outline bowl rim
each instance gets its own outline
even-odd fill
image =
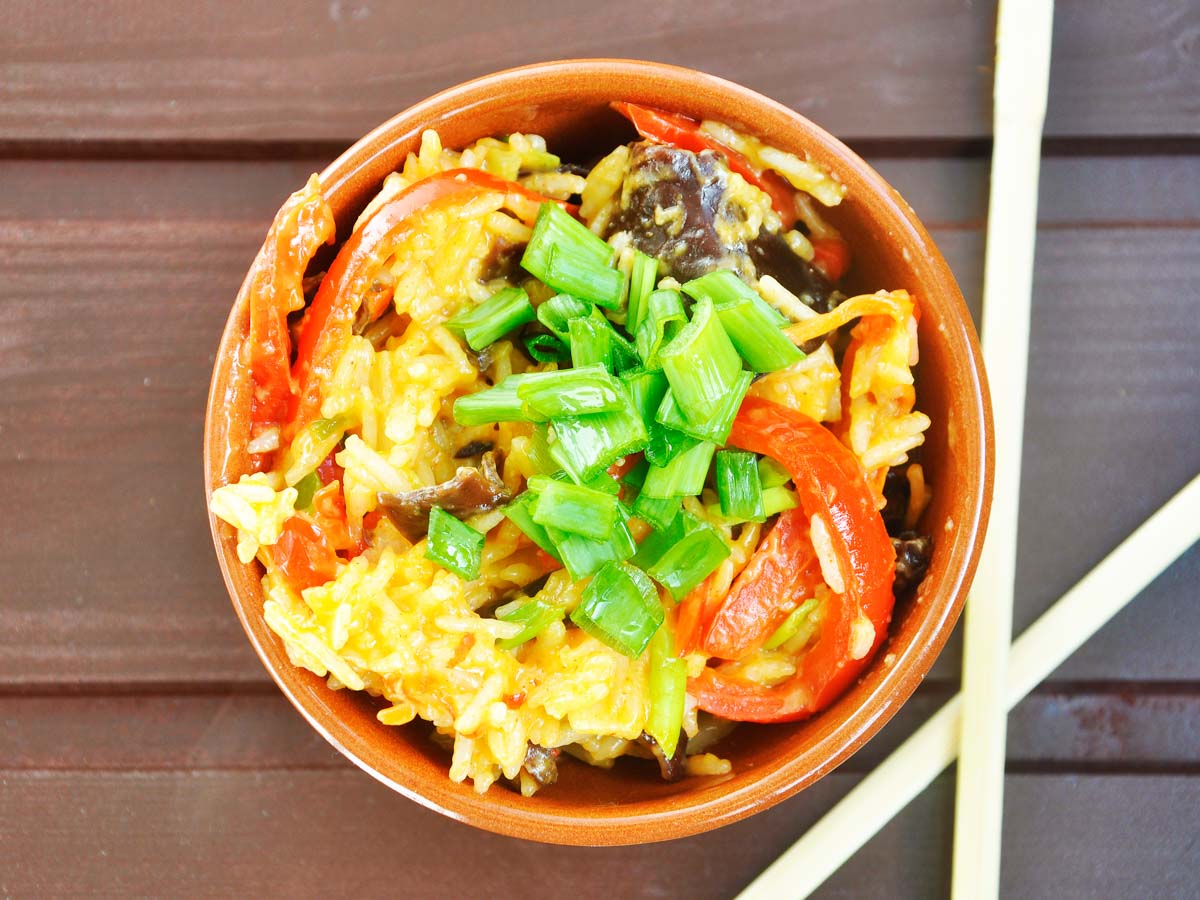
[[[439,124],[426,114],[451,105],[455,115],[482,102],[481,93],[549,76],[583,79],[595,75],[616,75],[700,85],[796,122],[857,175],[884,204],[894,224],[905,231],[891,240],[918,243],[931,251],[927,258],[953,312],[958,334],[945,336],[965,345],[973,418],[979,422],[979,464],[969,476],[979,487],[965,521],[958,520],[955,531],[966,534],[962,560],[928,602],[916,635],[874,688],[829,735],[743,786],[699,803],[667,804],[664,810],[628,813],[615,806],[588,810],[584,816],[487,803],[488,794],[465,794],[401,782],[372,765],[327,726],[323,719],[273,664],[250,623],[248,604],[240,597],[216,517],[209,507],[218,466],[211,449],[214,424],[224,409],[225,398],[219,395],[219,364],[234,357],[250,274],[248,270],[223,329],[210,382],[204,426],[205,501],[212,539],[230,601],[259,659],[287,699],[326,741],[367,774],[418,804],[453,819],[500,834],[555,844],[612,846],[680,838],[721,827],[773,806],[827,775],[873,736],[909,698],[942,650],[960,614],[977,565],[991,505],[994,458],[994,438],[989,389],[978,340],[967,308],[948,265],[908,203],[870,166],[842,142],[798,112],[737,83],[690,68],[633,59],[585,58],[547,61],[500,70],[454,85],[402,110],[362,136],[322,170],[319,177],[327,197],[352,181],[363,169],[413,133]]]

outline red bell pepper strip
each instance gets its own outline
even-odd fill
[[[848,270],[850,266],[851,257],[849,244],[841,238],[832,237],[811,240],[814,252],[812,263],[831,282],[835,283],[841,279]]]
[[[292,389],[289,375],[291,344],[287,321],[288,314],[304,306],[302,283],[305,270],[318,248],[333,239],[335,226],[332,212],[322,195],[318,177],[313,175],[305,187],[291,195],[276,215],[254,266],[249,293],[249,361],[253,390],[251,414],[251,439],[258,437],[264,430],[282,425],[287,419]]]
[[[765,537],[706,626],[699,648],[708,656],[729,660],[739,659],[762,646],[798,604],[810,598],[822,581],[820,567],[808,536],[809,519],[800,508],[783,512]]]
[[[309,518],[300,513],[285,521],[279,539],[270,549],[271,560],[279,569],[292,587],[298,591],[326,583],[336,575],[339,560],[327,534]]]
[[[416,182],[379,207],[362,226],[346,240],[322,282],[302,322],[292,376],[299,389],[293,399],[289,434],[293,434],[319,415],[323,389],[350,338],[361,308],[366,304],[367,322],[378,318],[392,298],[390,290],[375,290],[376,278],[405,235],[414,213],[445,205],[458,204],[486,192],[514,194],[539,203],[549,200],[521,186],[473,168],[444,171]]]
[[[791,472],[801,510],[810,519],[819,518],[827,530],[845,590],[829,597],[815,644],[799,658],[795,675],[774,687],[765,687],[709,667],[688,686],[701,708],[733,721],[780,722],[805,718],[829,705],[853,682],[885,639],[893,605],[894,551],[857,458],[830,432],[808,416],[750,396],[742,404],[729,437],[729,444],[776,458]]]
[[[785,229],[791,229],[797,218],[794,201],[794,190],[783,177],[772,171],[756,169],[744,155],[714,139],[700,130],[700,123],[688,117],[626,102],[612,102],[612,108],[628,119],[643,138],[655,142],[694,152],[712,150],[725,156],[730,170],[739,174],[748,182],[768,194],[775,211],[779,214]]]

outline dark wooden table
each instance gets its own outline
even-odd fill
[[[202,410],[217,337],[240,280],[279,201],[368,128],[430,92],[496,68],[560,56],[633,56],[691,65],[743,82],[809,115],[867,156],[928,222],[973,305],[979,301],[988,169],[993,8],[988,2],[768,2],[740,12],[718,1],[393,4],[326,0],[275,11],[276,4],[5,4],[0,46],[0,453],[5,517],[0,545],[0,896],[119,895],[726,897],[734,894],[956,689],[959,652],[952,644],[916,696],[868,747],[819,785],[747,822],[685,841],[620,849],[563,849],[489,835],[447,820],[387,791],[329,749],[276,692],[243,636],[218,576],[204,513],[200,469]],[[1200,468],[1200,8],[1195,2],[1059,0],[1043,174],[1025,444],[1016,628],[1021,630]],[[1200,891],[1200,549],[1194,548],[1014,711],[1011,717],[1002,886],[1007,897],[1196,896]],[[947,892],[954,781],[948,772],[824,886],[826,896],[929,897]]]

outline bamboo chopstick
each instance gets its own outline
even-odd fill
[[[1064,595],[1014,642],[1009,654],[1004,696],[1005,710],[1012,708],[1195,542],[1200,541],[1200,478],[1199,474]],[[772,900],[807,897],[956,758],[964,695],[958,693],[740,894],[738,900]]]
[[[1047,98],[1053,4],[1050,0],[1001,0],[998,13],[994,111],[994,141],[984,275],[982,331],[983,355],[989,378],[995,422],[995,488],[988,535],[965,612],[960,757],[957,776],[952,897],[998,897],[1007,709],[1004,702],[1005,674],[1011,640],[1027,364],[1041,138]]]

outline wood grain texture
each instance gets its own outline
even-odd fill
[[[478,832],[403,800],[359,772],[348,770],[293,772],[0,773],[7,813],[0,821],[0,892],[17,896],[217,895],[327,897],[332,884],[346,897],[527,897],[534,877],[538,896],[592,898],[619,896],[720,898],[732,896],[858,780],[837,772],[801,794],[754,818],[705,835],[670,843],[606,849],[554,848]],[[1005,819],[1003,895],[1033,898],[1071,896],[1189,896],[1200,890],[1200,855],[1194,833],[1176,826],[1191,819],[1200,797],[1200,780],[1173,776],[1008,776],[1006,788],[1011,814]],[[926,898],[945,895],[953,783],[944,775],[885,828],[817,893],[819,897]]]
[[[0,43],[0,135],[9,142],[262,142],[347,144],[393,114],[435,91],[499,68],[575,56],[624,56],[687,65],[739,81],[804,113],[834,133],[850,138],[974,139],[989,134],[994,4],[924,0],[901,4],[878,0],[855,4],[852,16],[835,0],[758,4],[731,15],[728,6],[715,0],[604,4],[567,0],[551,9],[457,1],[421,5],[372,3],[365,0],[307,0],[282,7],[271,4],[183,7],[125,1],[105,6],[84,6],[65,16],[55,4],[29,4],[9,15]],[[1200,9],[1180,0],[1153,0],[1098,12],[1087,0],[1057,3],[1047,135],[1200,135],[1197,47]]]
[[[0,571],[7,573],[11,599],[0,607],[0,683],[261,683],[267,680],[229,608],[212,556],[201,499],[198,449],[211,356],[230,303],[278,197],[313,167],[302,161],[241,165],[230,163],[10,163],[0,168],[0,184],[15,220],[0,221],[0,250],[9,264],[0,291],[0,467],[16,508],[43,509],[35,527],[11,530],[0,545]],[[1200,467],[1200,395],[1195,352],[1200,336],[1189,296],[1200,275],[1200,198],[1178,188],[1195,157],[1090,160],[1046,181],[1036,283],[1017,622],[1027,624]],[[1059,678],[1198,680],[1200,672],[1190,639],[1200,628],[1192,580],[1200,569],[1200,551],[1194,551],[1063,668]],[[985,170],[969,163],[886,161],[914,205],[944,219],[936,234],[970,301],[978,299],[982,240],[976,225]],[[938,661],[934,677],[956,678],[958,657],[953,647]],[[72,566],[43,551],[49,543],[72,548]]]

